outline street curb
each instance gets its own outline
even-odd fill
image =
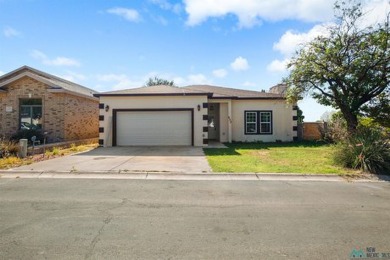
[[[6,170],[4,171],[0,171],[0,178],[52,179],[113,179],[146,180],[214,180],[237,181],[302,181],[337,182],[380,182],[389,181],[390,179],[383,178],[383,181],[379,178],[359,179],[347,179],[341,176],[335,175],[330,175],[318,174],[314,175],[306,174],[270,173],[208,173],[194,172],[190,173],[178,172],[129,172],[107,171],[81,172],[67,172],[61,171],[55,172]]]

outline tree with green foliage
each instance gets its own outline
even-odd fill
[[[363,109],[364,115],[368,117],[368,118],[372,118],[374,122],[384,127],[389,128],[390,128],[390,91],[388,88],[387,90],[379,95],[374,99],[372,100],[367,104],[363,106]]]
[[[311,94],[320,104],[327,105],[340,110],[346,122],[349,133],[355,133],[358,123],[358,115],[362,113],[364,108],[372,111],[379,110],[377,114],[382,115],[382,101],[388,100],[390,77],[390,52],[389,13],[386,20],[372,26],[362,26],[365,15],[359,2],[351,1],[335,4],[335,12],[336,22],[328,28],[329,35],[318,37],[301,48],[291,60],[288,66],[291,71],[285,82],[289,85],[288,96],[291,102],[295,102],[300,99],[306,94]]]
[[[176,86],[173,80],[171,81],[154,76],[155,77],[150,77],[147,81],[144,86],[147,87],[159,85]]]

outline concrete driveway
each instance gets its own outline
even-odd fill
[[[96,171],[115,172],[137,171],[142,172],[169,172],[192,173],[212,172],[203,152],[202,148],[194,147],[178,147],[115,147],[97,148],[91,151],[53,159],[15,168],[12,170],[29,171],[54,172],[92,172]]]

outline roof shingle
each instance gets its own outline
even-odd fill
[[[263,92],[247,90],[238,89],[222,87],[217,86],[205,85],[191,85],[184,88],[188,89],[202,91],[209,92],[213,93],[213,98],[263,98],[280,99],[284,98],[284,95],[276,93]]]
[[[189,89],[181,87],[170,86],[162,85],[155,85],[157,86],[152,86],[135,88],[122,90],[112,91],[95,94],[95,96],[117,96],[126,95],[130,96],[143,95],[181,95],[185,96],[186,95],[210,95],[212,94],[205,91]]]
[[[0,89],[9,83],[13,78],[17,78],[19,74],[20,75],[32,73],[28,75],[33,75],[38,80],[49,84],[52,89],[62,89],[89,97],[93,97],[93,94],[97,93],[96,91],[80,85],[61,78],[35,69],[28,66],[23,66],[0,77]]]

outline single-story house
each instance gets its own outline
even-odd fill
[[[99,112],[98,105],[100,100],[92,95],[98,92],[66,80],[46,73],[27,66],[23,66],[0,77],[0,137],[4,137],[9,138],[21,129],[29,129],[40,130],[47,133],[47,141],[52,142],[77,140],[89,138],[97,138],[99,134],[98,129],[99,122],[98,118]]]
[[[140,145],[144,146],[161,145],[180,145],[207,146],[210,141],[214,140],[220,142],[270,142],[281,141],[286,142],[296,140],[297,136],[297,107],[287,103],[284,93],[285,87],[278,85],[272,88],[267,92],[261,92],[205,85],[195,85],[184,87],[177,87],[161,85],[100,93],[93,95],[100,98],[99,133],[99,142],[101,146],[119,146]]]

